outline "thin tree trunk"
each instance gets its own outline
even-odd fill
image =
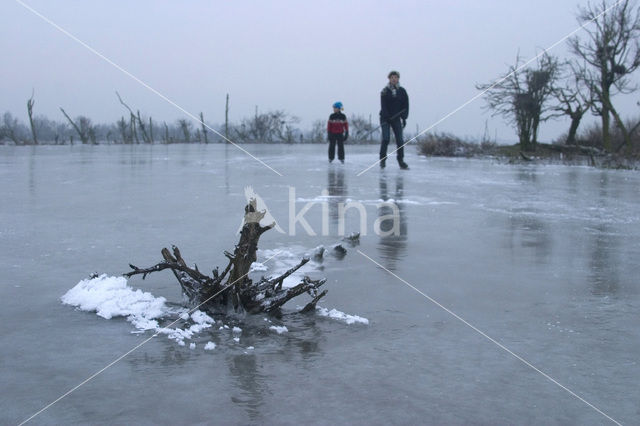
[[[626,146],[628,154],[631,152],[631,140],[630,133],[627,129],[617,111],[613,108],[610,108],[615,121],[623,136],[623,143],[615,149],[616,153],[620,151],[623,146]]]
[[[33,114],[33,107],[35,102],[33,98],[34,94],[32,91],[32,97],[28,100],[27,104],[28,114],[32,135],[33,140],[33,144],[38,145],[37,135],[36,132]]]
[[[571,115],[571,122],[567,138],[565,143],[568,145],[577,145],[576,140],[577,129],[578,129],[583,114],[582,113],[576,114]]]
[[[164,123],[163,121],[164,127],[164,140],[165,144],[168,144],[170,142],[169,139],[169,131],[168,126],[165,121]]]
[[[229,120],[228,122],[229,102],[229,94],[226,95],[225,115],[225,143],[228,143],[229,137],[228,130],[228,126]]]
[[[137,112],[137,118],[139,127],[142,134],[143,141],[146,143],[151,143],[151,139],[148,134],[144,123],[141,119],[141,116],[139,110]]]
[[[82,144],[88,144],[89,140],[88,135],[84,134],[81,130],[76,124],[68,115],[61,106],[60,109],[64,115],[78,134],[81,140]],[[71,136],[71,143],[73,146],[73,140]]]
[[[610,130],[610,111],[609,104],[610,106],[609,92],[608,88],[604,88],[602,95],[602,130],[603,146],[606,151],[611,152],[612,148]]]
[[[136,144],[140,144],[140,141],[138,137],[136,122],[137,120],[136,116],[132,113],[131,112],[130,119],[130,127],[132,138],[133,141],[134,139]]]
[[[204,143],[207,144],[208,144],[207,130],[204,121],[203,114],[201,111],[200,115],[200,119],[202,128],[202,132],[204,136]]]

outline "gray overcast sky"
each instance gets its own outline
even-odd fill
[[[23,1],[190,112],[203,112],[208,122],[223,123],[225,95],[230,93],[230,121],[238,121],[253,114],[256,104],[260,111],[280,109],[301,118],[302,128],[309,128],[315,119],[327,120],[333,101],[342,100],[346,113],[378,117],[380,92],[389,70],[398,69],[412,105],[407,129],[426,128],[478,93],[473,85],[494,80],[512,64],[518,51],[527,60],[578,27],[575,16],[578,4],[586,5],[586,1],[545,0],[531,1],[510,0],[301,2],[297,1],[217,1],[23,0]],[[0,0],[0,49],[5,59],[0,69],[1,112],[9,110],[26,122],[26,101],[35,89],[35,112],[61,121],[60,105],[72,116],[87,115],[95,122],[113,122],[126,113],[115,96],[116,89],[130,106],[157,120],[175,121],[184,114],[20,5],[16,0]],[[499,118],[492,118],[482,109],[483,99],[479,99],[435,128],[462,136],[481,137],[488,119],[491,136],[504,141],[516,141],[515,132]],[[548,141],[568,129],[567,120],[541,125],[541,140]],[[636,116],[635,96],[624,99],[624,116]],[[550,52],[561,57],[568,56],[565,42]]]

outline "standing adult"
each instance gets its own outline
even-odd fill
[[[409,169],[408,165],[404,162],[403,135],[403,128],[405,127],[409,109],[409,102],[407,92],[399,83],[400,74],[396,71],[391,71],[388,75],[389,82],[383,89],[381,93],[381,104],[380,119],[382,135],[382,140],[380,150],[380,168],[386,167],[387,149],[390,139],[390,131],[393,130],[395,140],[397,147],[396,153],[398,164],[401,169]]]
[[[338,158],[342,164],[345,158],[344,147],[344,143],[347,139],[349,134],[348,129],[348,124],[346,116],[342,113],[343,105],[340,101],[333,103],[333,112],[329,117],[327,124],[327,135],[329,143],[328,156],[329,162],[333,161],[335,157],[335,149],[337,144],[338,152]]]

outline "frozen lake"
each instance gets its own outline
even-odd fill
[[[154,334],[140,330],[122,316],[107,319],[62,303],[61,297],[94,271],[114,277],[128,271],[128,263],[148,267],[161,260],[160,248],[177,244],[186,260],[204,272],[226,264],[222,251],[234,249],[248,185],[264,200],[283,231],[269,230],[260,240],[259,262],[277,254],[257,272],[266,275],[282,270],[319,245],[329,248],[340,240],[340,217],[346,234],[365,228],[359,244],[342,258],[328,254],[322,262],[311,262],[302,270],[314,277],[326,277],[328,294],[319,304],[322,308],[369,320],[368,324],[324,316],[294,314],[309,298],[305,294],[287,304],[282,319],[259,316],[226,318],[180,342],[162,333],[35,417],[31,424],[607,424],[608,416],[624,424],[640,423],[640,173],[565,166],[507,165],[489,160],[424,159],[410,146],[406,158],[412,170],[402,172],[392,160],[382,172],[377,166],[359,176],[376,158],[377,147],[346,147],[346,165],[326,163],[326,146],[242,145],[278,172],[280,176],[232,146],[212,145],[0,147],[0,309],[2,320],[0,339],[1,425],[22,422]],[[166,299],[167,317],[155,318],[161,325],[178,317],[182,301],[179,286],[169,270],[128,280],[128,286]],[[392,201],[399,215],[397,234],[382,236],[375,229],[376,220],[394,210],[381,202]],[[310,202],[305,218],[315,237],[298,221],[294,234],[289,221]],[[341,214],[340,203],[363,206]]]

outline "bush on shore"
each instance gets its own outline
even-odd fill
[[[477,155],[491,155],[496,152],[497,143],[490,141],[483,141],[479,143],[468,142],[448,133],[431,133],[419,138],[417,142],[418,146],[418,153],[422,155],[429,156],[456,157],[469,157]]]

